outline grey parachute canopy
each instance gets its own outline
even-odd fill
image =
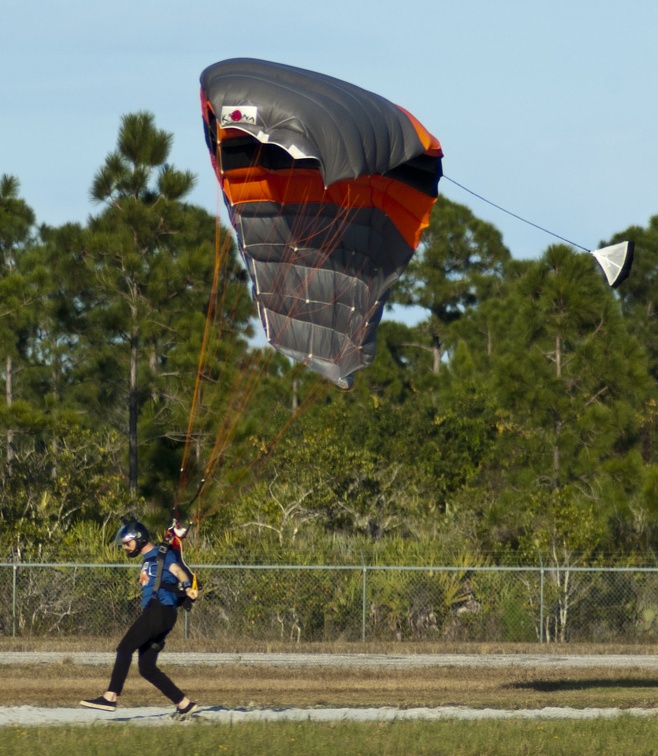
[[[246,267],[252,280],[253,297],[268,341],[277,349],[344,388],[351,386],[354,373],[368,366],[374,360],[376,332],[391,285],[397,280],[413,255],[438,194],[442,153],[440,143],[409,112],[376,94],[325,75],[277,63],[251,59],[230,59],[208,67],[201,75],[202,106],[206,140]]]

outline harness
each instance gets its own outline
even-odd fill
[[[177,552],[170,543],[164,542],[158,547],[156,575],[153,588],[153,595],[157,600],[158,592],[161,589],[173,593],[177,599],[177,606],[182,606],[185,610],[189,612],[193,606],[194,600],[187,596],[185,590],[180,582],[175,583],[162,583],[162,576],[167,553],[171,550]],[[196,575],[192,573],[181,557],[177,554],[176,561],[182,568],[187,575],[191,585],[196,588],[197,584]]]

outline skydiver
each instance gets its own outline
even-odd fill
[[[176,623],[178,599],[174,588],[180,581],[186,597],[194,601],[199,593],[191,584],[188,575],[177,561],[175,553],[171,550],[167,551],[162,565],[159,591],[153,596],[158,568],[158,548],[151,542],[149,533],[144,525],[134,520],[124,525],[117,534],[115,542],[121,545],[128,558],[142,557],[143,563],[139,578],[142,592],[141,606],[143,611],[128,630],[118,646],[115,661],[107,691],[101,697],[79,701],[81,706],[111,712],[116,710],[117,702],[128,674],[134,652],[138,651],[138,666],[140,674],[158,689],[177,706],[172,718],[186,719],[199,708],[157,666],[157,659],[165,644],[165,639]]]

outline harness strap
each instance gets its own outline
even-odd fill
[[[189,612],[193,604],[193,600],[188,597],[184,589],[180,588],[178,584],[170,584],[162,582],[162,577],[166,556],[170,546],[165,542],[160,545],[158,549],[157,560],[157,567],[152,596],[157,600],[158,596],[158,591],[162,589],[175,594],[179,601],[179,605]],[[186,564],[183,561],[182,565],[188,575],[194,579],[193,585],[197,588],[196,575],[190,571]]]
[[[166,556],[169,548],[167,544],[163,543],[158,547],[157,562],[157,568],[153,590],[153,594],[157,599],[157,594],[161,586],[163,569]]]

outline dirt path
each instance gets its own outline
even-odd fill
[[[402,709],[391,707],[372,708],[306,709],[293,708],[280,710],[268,709],[246,710],[241,709],[233,710],[214,707],[202,708],[193,719],[197,722],[232,724],[259,721],[311,721],[322,722],[355,721],[363,722],[374,721],[427,720],[457,719],[464,720],[499,719],[579,719],[614,718],[622,715],[644,717],[656,716],[658,710],[637,708],[628,709],[608,708],[577,709],[560,707],[548,707],[541,709],[506,710],[502,709],[478,709],[445,706],[447,707]],[[195,722],[176,723],[171,718],[172,707],[142,707],[121,709],[111,714],[98,713],[80,708],[52,708],[28,706],[15,707],[0,707],[0,727],[7,726],[84,725],[113,722],[147,726],[193,726]]]

